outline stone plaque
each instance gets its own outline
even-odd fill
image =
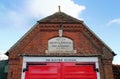
[[[59,51],[63,52],[67,51],[65,52],[69,51],[73,51],[73,41],[71,39],[64,37],[57,37],[50,39],[48,42],[48,51],[58,51],[61,52]]]

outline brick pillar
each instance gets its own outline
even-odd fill
[[[21,71],[22,73],[21,68],[22,66],[20,61],[17,57],[17,59],[9,59],[9,66],[8,75],[7,79],[21,79]]]
[[[104,67],[105,79],[114,79],[112,67],[112,60],[110,60],[106,59],[108,60],[104,59],[103,61]]]

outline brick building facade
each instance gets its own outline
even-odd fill
[[[61,64],[58,63],[62,63],[62,68],[62,73],[58,70],[56,70],[56,73],[61,73],[57,75],[57,76],[62,74],[62,78],[64,78],[73,78],[68,75],[65,75],[69,69],[65,69],[69,63],[69,65],[70,69],[72,67],[71,64],[74,64],[73,70],[77,68],[80,72],[79,67],[74,65],[80,65],[80,67],[83,66],[83,72],[85,66],[86,68],[85,72],[89,72],[86,70],[90,70],[91,68],[87,69],[86,65],[90,66],[90,68],[92,64],[94,71],[89,71],[93,73],[93,76],[87,74],[87,73],[83,75],[88,75],[88,79],[114,79],[113,75],[112,66],[112,61],[115,54],[112,50],[95,35],[84,23],[83,21],[79,20],[68,15],[62,12],[56,12],[54,14],[40,20],[20,39],[15,45],[10,48],[10,49],[7,53],[9,57],[8,79],[31,79],[28,77],[34,77],[33,79],[37,76],[36,75],[32,76],[31,75],[32,71],[36,71],[33,69],[38,68],[34,66],[36,66],[47,63],[50,67],[54,66],[59,69],[59,65],[61,69]],[[81,79],[81,74],[72,77],[74,78],[78,77],[78,79]],[[71,72],[75,73],[79,71],[75,70],[76,72],[73,71],[68,73],[74,74]],[[46,72],[43,72],[48,74],[47,70]],[[50,76],[51,78],[56,76]],[[60,79],[62,79],[58,77],[57,77],[55,77]],[[34,73],[37,73],[38,75],[37,71]],[[87,79],[87,77],[83,78]],[[42,78],[42,75],[41,77],[38,78]],[[94,77],[94,78],[91,77],[95,76]],[[42,74],[44,74],[39,72],[40,73]]]

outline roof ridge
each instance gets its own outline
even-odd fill
[[[75,18],[71,16],[66,14],[66,13],[59,11],[61,12],[56,12],[53,14],[42,19],[37,22],[69,22],[74,23],[75,22],[82,23],[83,21]]]

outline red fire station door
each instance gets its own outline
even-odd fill
[[[33,65],[28,65],[28,70],[27,70],[25,75],[25,79],[97,79],[96,72],[94,69],[94,65],[87,64],[83,65],[84,64],[70,63],[41,63],[43,64]]]

